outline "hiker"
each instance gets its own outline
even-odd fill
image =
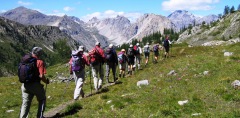
[[[73,79],[74,77],[76,88],[75,86],[74,95],[74,100],[78,100],[80,95],[81,95],[82,98],[84,98],[84,92],[82,88],[83,86],[83,84],[85,80],[85,65],[89,66],[90,64],[87,57],[84,53],[84,47],[82,46],[81,45],[77,51],[72,51],[71,57],[72,56],[69,62],[70,66],[69,67],[71,68],[69,68],[71,76],[73,73]]]
[[[109,79],[110,69],[112,69],[113,76],[114,82],[116,82],[118,78],[116,76],[116,68],[118,64],[118,59],[117,54],[114,48],[113,49],[113,44],[110,44],[108,48],[107,48],[105,52],[106,64],[106,79],[107,83],[110,83]]]
[[[147,44],[145,45],[143,51],[144,49],[145,62],[145,68],[148,63],[150,52],[150,50],[149,43],[145,43]]]
[[[103,65],[105,61],[105,59],[104,50],[99,46],[101,46],[99,42],[97,42],[96,41],[95,46],[89,53],[90,61],[90,65],[92,68],[92,74],[94,81],[94,87],[96,91],[97,91],[102,88],[103,77],[104,77]]]
[[[164,56],[166,59],[169,55],[169,50],[171,43],[170,39],[169,41],[169,36],[166,36],[166,38],[163,43],[163,46],[165,50]]]
[[[132,75],[133,68],[135,56],[135,51],[134,53],[133,45],[131,44],[128,49],[127,53],[128,63],[128,75]]]
[[[28,117],[28,113],[29,113],[32,100],[34,96],[36,96],[38,103],[38,107],[37,118],[41,118],[43,117],[43,113],[45,109],[46,99],[46,94],[43,86],[40,81],[42,80],[44,83],[49,84],[49,80],[45,77],[46,71],[45,65],[43,61],[38,57],[41,57],[43,53],[43,51],[41,47],[34,47],[31,52],[30,56],[36,59],[35,65],[36,69],[33,79],[33,81],[29,82],[23,83],[21,87],[22,95],[22,103],[20,115],[20,118],[24,118]]]
[[[157,63],[158,58],[159,54],[159,44],[157,44],[153,46],[154,58],[153,62],[156,63]]]
[[[135,63],[134,67],[138,69],[139,70],[141,70],[140,66],[141,60],[142,50],[139,43],[138,43],[134,46],[135,54]]]
[[[122,76],[124,79],[125,75],[125,71],[126,67],[127,57],[125,53],[125,49],[121,49],[121,50],[118,54],[119,67],[120,73],[119,71],[119,75],[120,79]]]

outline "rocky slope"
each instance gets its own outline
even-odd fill
[[[208,24],[196,26],[191,29],[189,29],[184,32],[179,36],[178,43],[183,42],[185,42],[191,45],[202,45],[207,46],[214,45],[227,44],[232,43],[239,42],[240,34],[240,11],[237,12],[233,13],[232,13],[228,15],[216,22],[209,25]]]
[[[37,25],[33,26],[32,25],[26,26],[16,22],[7,19],[3,17],[0,17],[0,67],[1,65],[0,72],[0,76],[6,76],[11,75],[16,72],[17,66],[20,60],[19,60],[21,56],[31,51],[32,47],[37,46],[39,46],[43,48],[46,52],[46,54],[50,54],[49,55],[54,53],[53,46],[54,43],[58,42],[58,40],[63,40],[63,39],[67,40],[69,45],[72,46],[76,43],[74,39],[73,39],[65,33],[61,31],[58,27],[48,26]]]
[[[77,42],[78,42],[78,45],[84,45],[89,49],[93,47],[96,41],[98,41],[103,45],[101,46],[106,46],[108,45],[108,41],[107,38],[101,35],[94,29],[87,27],[87,26],[84,22],[79,19],[75,17],[67,16],[66,15],[62,17],[56,16],[48,16],[41,13],[37,11],[25,8],[26,7],[19,7],[12,10],[10,10],[0,15],[11,20],[21,23],[25,25],[41,25],[54,26],[58,27],[63,31],[69,35]]]

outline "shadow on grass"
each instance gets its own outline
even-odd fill
[[[78,113],[78,111],[82,109],[82,107],[78,105],[76,105],[74,106],[70,108],[69,107],[69,111],[68,109],[67,111],[62,113],[58,113],[52,117],[48,117],[51,118],[62,118],[67,116],[71,116],[77,113]]]

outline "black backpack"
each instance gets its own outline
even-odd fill
[[[163,43],[164,47],[169,47],[169,41],[168,40],[164,40],[164,45]]]
[[[127,54],[129,56],[134,56],[134,49],[133,48],[129,48]]]
[[[107,48],[105,52],[105,57],[108,62],[110,62],[114,60],[113,57],[114,57],[113,54],[113,50],[111,48]]]
[[[28,55],[23,56],[18,68],[18,73],[19,81],[22,83],[27,83],[39,81],[41,80],[37,78],[39,78],[39,72],[37,66],[37,59],[31,56],[31,54],[26,54]]]

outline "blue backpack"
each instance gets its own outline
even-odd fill
[[[80,71],[83,67],[82,59],[82,57],[83,59],[82,54],[72,54],[72,65],[71,65],[72,67],[72,71]]]
[[[156,45],[153,47],[153,51],[156,52],[158,51],[158,45]]]

